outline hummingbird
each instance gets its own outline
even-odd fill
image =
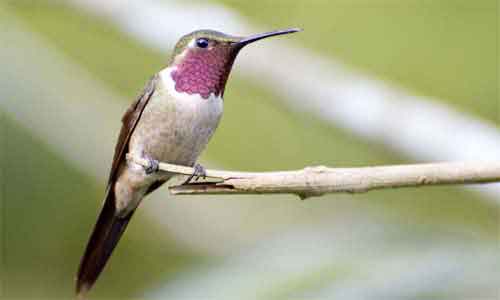
[[[175,175],[164,172],[157,172],[159,161],[188,166],[194,166],[194,172],[183,184],[189,183],[193,178],[204,177],[205,172],[203,167],[195,162],[208,143],[219,123],[223,112],[223,99],[226,83],[237,55],[244,46],[264,38],[297,32],[301,29],[291,28],[243,37],[230,35],[212,30],[198,30],[183,36],[176,44],[167,66],[152,77],[145,86],[142,92],[127,110],[122,118],[122,124],[115,150],[101,211],[91,234],[77,272],[76,292],[79,297],[84,297],[94,284],[105,266],[134,213],[144,197],[154,191]],[[126,153],[147,159],[150,165],[145,167],[126,160]]]

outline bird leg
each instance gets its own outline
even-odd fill
[[[197,163],[194,166],[194,171],[182,184],[182,185],[186,185],[190,183],[194,177],[194,181],[198,181],[201,176],[204,180],[206,177],[206,172],[205,168],[201,165]]]
[[[148,161],[148,166],[144,168],[146,174],[149,175],[158,171],[159,169],[159,161],[152,158],[148,156],[146,158]]]

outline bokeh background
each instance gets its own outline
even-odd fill
[[[445,160],[500,160],[500,137],[498,91],[498,1],[427,0],[233,1],[229,0],[193,1],[109,1],[87,0],[57,1],[0,1],[0,135],[1,231],[0,293],[3,299],[72,299],[76,268],[100,207],[121,115],[151,75],[163,68],[178,37],[197,28],[211,28],[240,35],[289,27],[303,27],[302,33],[262,41],[244,49],[237,60],[225,93],[225,113],[219,128],[200,161],[206,166],[238,170],[258,171],[301,168],[308,165],[357,166]],[[172,197],[164,187],[143,203],[91,294],[94,299],[500,299],[499,185],[484,187],[440,187],[379,191],[361,195],[331,195],[301,201],[295,196],[270,196]]]

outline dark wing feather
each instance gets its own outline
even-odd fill
[[[159,78],[158,74],[155,74],[149,81],[144,88],[144,90],[134,103],[129,107],[122,118],[122,126],[116,146],[111,169],[108,181],[108,186],[115,181],[118,171],[120,165],[123,160],[125,155],[128,150],[128,143],[140,117],[144,109],[154,92]]]
[[[125,230],[133,214],[133,211],[124,217],[117,216],[115,206],[114,185],[120,164],[123,162],[125,154],[128,150],[128,144],[131,136],[139,120],[144,109],[154,92],[158,78],[157,74],[149,80],[144,89],[143,92],[129,108],[122,119],[122,126],[116,147],[106,193],[106,197],[102,209],[89,240],[83,256],[81,260],[77,274],[76,291],[79,297],[84,297],[84,294],[90,289],[105,266],[111,254]],[[158,182],[154,186],[158,186],[162,184]]]
[[[134,210],[125,217],[120,217],[116,215],[115,202],[115,197],[113,187],[107,190],[103,207],[87,244],[84,254],[81,259],[77,274],[76,287],[76,292],[79,298],[84,298],[85,294],[90,290],[102,271],[125,230],[133,214]]]

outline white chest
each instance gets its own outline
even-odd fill
[[[164,89],[171,99],[179,114],[186,117],[196,117],[196,120],[191,121],[211,126],[217,126],[221,115],[223,111],[223,101],[221,97],[210,94],[209,98],[206,99],[197,94],[180,93],[175,90],[175,83],[170,75],[174,68],[166,68],[159,73]]]
[[[152,97],[149,101],[134,132],[130,145],[133,151],[148,155],[156,159],[169,162],[188,165],[194,163],[205,147],[217,127],[223,112],[223,99],[212,94],[207,100],[198,95],[190,95],[186,93],[180,93],[175,90],[175,84],[170,75],[172,68],[166,68],[159,73],[161,81]]]

